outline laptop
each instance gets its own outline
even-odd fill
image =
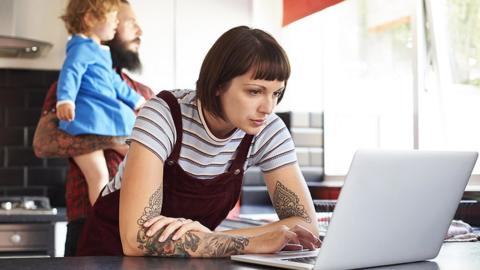
[[[319,250],[304,252],[281,252],[276,254],[254,255],[239,255],[231,256],[231,260],[290,269],[346,269],[371,267],[416,262],[431,259],[438,255],[447,231],[469,179],[478,156],[477,152],[430,151],[409,150],[405,151],[359,150],[355,154],[340,194],[322,246]]]

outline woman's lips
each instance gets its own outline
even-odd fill
[[[252,119],[253,124],[258,127],[261,126],[263,126],[265,124],[266,120],[264,119],[258,120],[254,120]]]

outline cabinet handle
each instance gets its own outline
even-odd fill
[[[10,240],[13,244],[19,244],[21,241],[22,240],[20,235],[15,233],[16,234],[11,235]]]

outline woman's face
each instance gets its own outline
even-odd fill
[[[285,87],[285,81],[252,80],[252,70],[242,75],[233,78],[227,89],[220,90],[217,94],[220,98],[224,114],[225,124],[230,126],[230,130],[234,128],[238,128],[244,131],[248,134],[253,135],[257,134],[265,127],[267,118],[274,110],[277,104],[278,99]]]

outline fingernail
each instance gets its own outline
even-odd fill
[[[176,236],[175,234],[172,238],[172,240],[177,240],[178,238],[177,234]]]
[[[165,241],[165,237],[163,236],[161,236],[158,241],[160,242],[164,242]]]
[[[152,232],[151,231],[147,231],[146,235],[149,236],[153,235],[152,234]]]

